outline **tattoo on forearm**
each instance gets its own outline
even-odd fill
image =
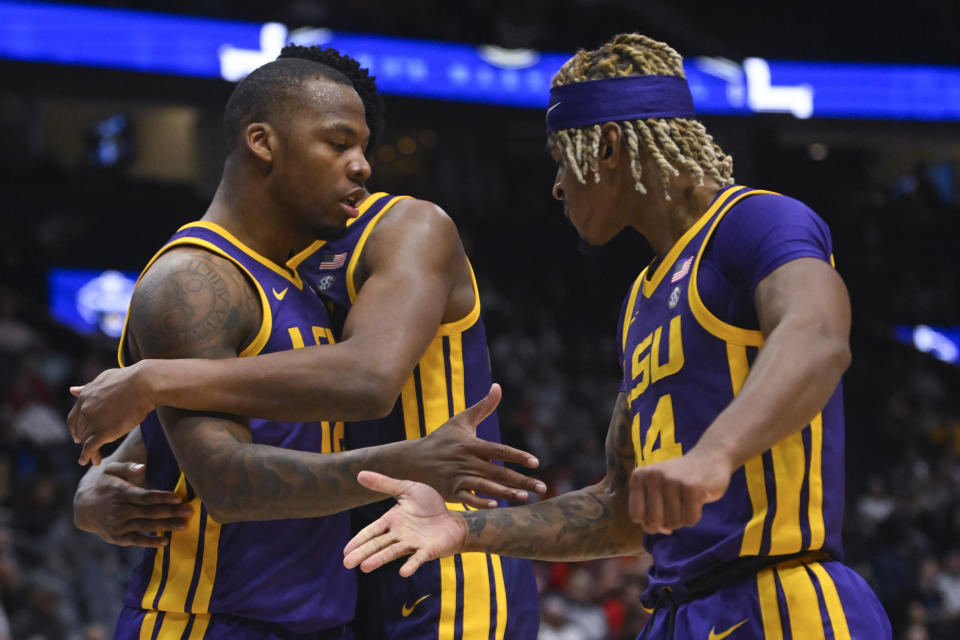
[[[210,415],[184,417],[176,423],[173,445],[181,466],[213,513],[231,521],[277,519],[296,517],[315,517],[338,512],[379,499],[379,495],[360,487],[355,480],[360,470],[381,468],[384,451],[376,448],[319,456],[315,453],[257,445],[250,442],[248,433],[239,423],[225,420],[221,422],[222,428],[210,429]]]
[[[630,472],[636,467],[630,429],[630,421],[624,394],[620,394],[614,409],[606,442],[607,478],[601,484],[564,495],[535,505],[487,511],[473,511],[463,514],[473,546],[468,541],[468,548],[480,547],[491,552],[523,557],[559,560],[575,560],[642,552],[642,531],[625,515]]]
[[[630,418],[623,393],[618,398],[605,445],[607,472],[607,480],[611,491],[626,491],[630,473],[635,467],[635,455],[630,428]]]

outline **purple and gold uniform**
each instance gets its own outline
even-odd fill
[[[355,573],[342,567],[342,550],[349,537],[349,513],[313,518],[220,524],[213,520],[179,468],[155,412],[140,425],[147,452],[147,484],[149,488],[176,491],[194,510],[186,530],[167,532],[169,543],[163,549],[146,549],[142,563],[132,573],[116,633],[117,639],[140,639],[353,638],[348,626],[353,617],[357,590]],[[295,271],[279,266],[245,246],[222,227],[204,221],[183,226],[148,264],[147,269],[162,254],[175,247],[200,248],[232,261],[247,277],[258,294],[263,315],[257,337],[238,354],[242,357],[303,347],[306,342],[333,343],[333,336],[324,304]],[[344,423],[300,423],[250,419],[253,443],[320,453],[340,452]],[[131,361],[125,346],[126,331],[121,341],[120,366]]]
[[[410,578],[399,577],[397,562],[361,576],[356,627],[357,636],[366,639],[427,640],[535,640],[539,621],[537,590],[531,564],[527,561],[480,553],[466,553],[426,563]],[[457,321],[443,324],[402,388],[401,395],[390,414],[381,420],[348,423],[345,439],[350,449],[424,437],[457,413],[486,396],[492,379],[484,326],[480,318],[480,299],[474,279],[475,305],[468,315]],[[361,215],[350,221],[346,234],[336,241],[316,243],[304,253],[308,256],[298,269],[330,303],[335,326],[346,315],[358,294],[353,276],[368,237],[382,217],[403,197],[380,193],[368,196],[359,208]],[[394,503],[391,499],[353,510],[353,527],[358,530],[384,513]],[[497,414],[492,414],[476,428],[479,438],[500,442]],[[449,509],[464,510],[463,504],[448,504]]]
[[[736,470],[722,499],[704,506],[701,521],[667,535],[646,535],[645,546],[654,559],[644,603],[655,611],[641,638],[810,638],[890,638],[891,630],[880,604],[862,579],[838,561],[842,559],[841,532],[844,491],[843,463],[844,427],[840,385],[822,410],[807,426]],[[738,394],[764,342],[751,296],[757,283],[779,266],[802,257],[832,262],[829,230],[811,210],[798,201],[768,192],[736,186],[722,190],[709,208],[660,261],[642,271],[627,295],[619,329],[623,383],[632,419],[631,432],[638,467],[678,457],[691,450],[716,417]]]

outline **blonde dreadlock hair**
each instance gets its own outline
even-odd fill
[[[670,199],[668,189],[671,176],[678,176],[681,169],[692,173],[701,185],[706,174],[723,186],[732,185],[732,157],[724,153],[699,121],[685,118],[649,118],[620,122],[628,145],[630,162],[636,190],[645,194],[646,190],[641,181],[640,146],[655,160],[666,197]],[[564,64],[552,80],[552,87],[597,79],[636,75],[663,75],[685,77],[680,54],[666,44],[639,34],[619,34],[598,49],[590,51],[580,50]],[[584,127],[560,130],[551,134],[550,143],[558,149],[578,180],[583,184],[591,173],[599,182],[599,152],[602,126],[596,124]]]

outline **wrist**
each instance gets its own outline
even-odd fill
[[[131,379],[138,396],[143,399],[145,403],[150,405],[150,411],[162,404],[161,399],[163,391],[160,387],[160,382],[168,378],[162,374],[162,368],[164,364],[164,360],[154,360],[146,359],[132,365],[133,371]]]
[[[450,511],[453,520],[458,532],[458,538],[459,542],[458,546],[452,553],[463,553],[475,551],[480,552],[486,551],[481,547],[479,538],[470,535],[470,527],[467,520],[474,513],[483,513],[482,511],[478,512],[458,512]]]

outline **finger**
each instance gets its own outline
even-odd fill
[[[79,397],[84,387],[85,386],[82,385],[78,386],[71,386],[69,389],[70,393],[75,396]]]
[[[490,463],[484,463],[475,471],[471,473],[479,479],[488,479],[500,484],[515,487],[520,490],[527,490],[542,494],[546,492],[547,487],[542,481],[525,475],[507,468],[503,466]],[[472,489],[475,487],[468,487]]]
[[[396,559],[409,554],[411,550],[409,544],[398,541],[393,544],[365,559],[360,565],[361,570],[368,573]]]
[[[143,489],[132,484],[121,498],[126,503],[138,506],[162,505],[175,511],[183,511],[188,517],[192,512],[191,507],[184,503],[184,498],[173,492],[157,490],[153,490]]]
[[[394,532],[388,530],[381,534],[352,549],[344,558],[344,563],[347,568],[353,568],[366,562],[392,545],[397,543],[397,538]]]
[[[400,577],[410,577],[423,563],[432,559],[429,553],[422,549],[414,553],[404,564],[399,571]]]
[[[467,490],[459,490],[453,494],[454,499],[470,507],[478,509],[496,508],[498,505],[497,501],[479,496]]]
[[[187,505],[163,504],[156,504],[148,505],[127,503],[122,506],[121,512],[126,520],[143,519],[158,520],[165,519],[188,520],[193,515],[193,511],[191,507]]]
[[[126,534],[115,539],[115,544],[122,546],[138,546],[150,548],[158,548],[165,547],[168,543],[168,539],[164,536],[153,536],[137,532]]]
[[[682,506],[683,494],[682,489],[677,482],[671,481],[665,481],[662,486],[663,506],[663,527],[668,533],[682,526]]]
[[[356,549],[362,546],[374,538],[381,535],[390,528],[381,518],[366,526],[349,541],[343,551],[345,557],[350,554]]]
[[[179,518],[148,518],[144,517],[135,519],[129,520],[121,527],[122,531],[134,532],[151,531],[160,532],[182,530],[186,529],[189,523],[187,519]]]
[[[645,481],[644,473],[639,469],[632,472],[630,479],[630,487],[628,499],[628,509],[630,520],[641,525],[644,521],[645,503],[643,488]]]
[[[475,431],[477,426],[497,408],[502,396],[502,392],[499,384],[493,383],[489,391],[485,397],[475,404],[465,410],[458,415],[467,426]]]
[[[90,461],[94,466],[98,466],[102,463],[102,459],[99,451],[95,451],[91,453]]]
[[[125,462],[110,462],[104,468],[103,473],[115,476],[124,479],[129,479],[143,474],[145,470],[145,465],[141,463]]]
[[[496,499],[503,499],[513,501],[526,501],[529,497],[529,493],[525,491],[500,484],[496,482],[482,478],[470,478],[461,483],[459,492],[455,492],[455,497],[460,491],[468,493],[473,492]]]
[[[499,443],[490,442],[485,440],[478,440],[477,452],[479,457],[504,461],[523,465],[530,468],[535,468],[539,466],[539,460],[534,456],[528,452]]]
[[[74,442],[79,444],[81,441],[78,431],[79,427],[80,409],[79,410],[80,404],[76,402],[68,414],[67,421],[68,427]]]
[[[86,464],[91,461],[96,457],[98,459],[93,464],[99,464],[99,447],[106,442],[96,434],[84,439],[79,462],[82,465]]]
[[[663,514],[663,510],[661,477],[656,473],[648,473],[643,488],[645,500],[644,523],[644,529],[651,533],[662,533]]]
[[[407,489],[412,482],[400,480],[375,472],[367,471],[360,471],[356,479],[360,485],[370,490],[390,495],[397,497]]]
[[[683,503],[683,516],[684,526],[693,526],[699,521],[702,515],[703,501],[697,499],[696,495],[689,491],[684,494]]]

